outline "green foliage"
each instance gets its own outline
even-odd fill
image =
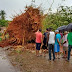
[[[2,33],[0,33],[0,36],[2,36]]]
[[[2,38],[0,36],[0,41],[2,41]]]
[[[3,27],[3,26],[7,27],[8,25],[8,20],[5,20],[5,16],[6,14],[4,10],[1,10],[0,13],[0,26]]]
[[[54,30],[55,30],[59,27],[65,25],[67,25],[72,22],[72,7],[69,7],[65,6],[67,7],[61,6],[57,9],[57,12],[55,13],[50,13],[47,15],[46,16],[43,20],[42,25],[43,23],[43,30],[45,30],[47,28],[52,27],[53,29]]]
[[[5,16],[6,14],[4,10],[1,10],[0,12],[1,20],[5,20]]]
[[[8,20],[0,20],[0,26],[3,27],[3,26],[7,27],[8,25]]]

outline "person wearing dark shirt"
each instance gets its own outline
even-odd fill
[[[42,54],[44,50],[44,58],[46,53],[47,47],[48,45],[47,40],[48,28],[47,28],[45,33],[43,35],[43,41],[42,50]]]

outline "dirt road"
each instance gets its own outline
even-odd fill
[[[32,53],[28,50],[20,52],[17,51],[17,52],[10,49],[11,50],[7,50],[8,56],[11,62],[14,66],[19,68],[22,72],[72,72],[72,56],[70,62],[66,62],[64,58],[63,60],[62,56],[60,59],[56,59],[55,63],[52,59],[51,63],[49,60],[48,62],[48,52],[46,56],[47,57],[39,56],[41,57],[37,57],[36,58],[35,53],[33,50]]]

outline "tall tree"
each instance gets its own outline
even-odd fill
[[[1,10],[0,13],[1,19],[4,20],[5,20],[5,16],[6,14],[4,10]]]
[[[58,7],[58,8],[56,13],[50,13],[47,15],[46,16],[43,20],[42,22],[43,26],[43,30],[45,30],[48,26],[48,28],[51,27],[55,30],[59,27],[65,25],[69,25],[67,24],[72,23],[72,5],[71,7],[65,6],[62,6]]]

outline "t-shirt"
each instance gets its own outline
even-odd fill
[[[45,32],[43,35],[46,37],[43,37],[47,39],[48,32]]]
[[[34,33],[36,34],[36,43],[41,43],[42,34],[43,33],[39,32]]]
[[[63,36],[63,42],[67,41],[66,42],[64,45],[63,43],[63,46],[68,47],[68,43],[67,38],[68,34],[67,34]]]
[[[56,34],[55,40],[55,44],[59,44],[57,40],[58,38],[60,42],[61,36],[60,34]]]
[[[68,35],[67,40],[68,38],[68,44],[71,45],[72,45],[72,33],[71,31]]]
[[[48,32],[46,32],[42,35],[44,35],[43,43],[46,43],[47,42],[47,38]]]
[[[48,44],[54,44],[55,42],[55,34],[52,30],[50,33],[49,31],[49,39]]]

